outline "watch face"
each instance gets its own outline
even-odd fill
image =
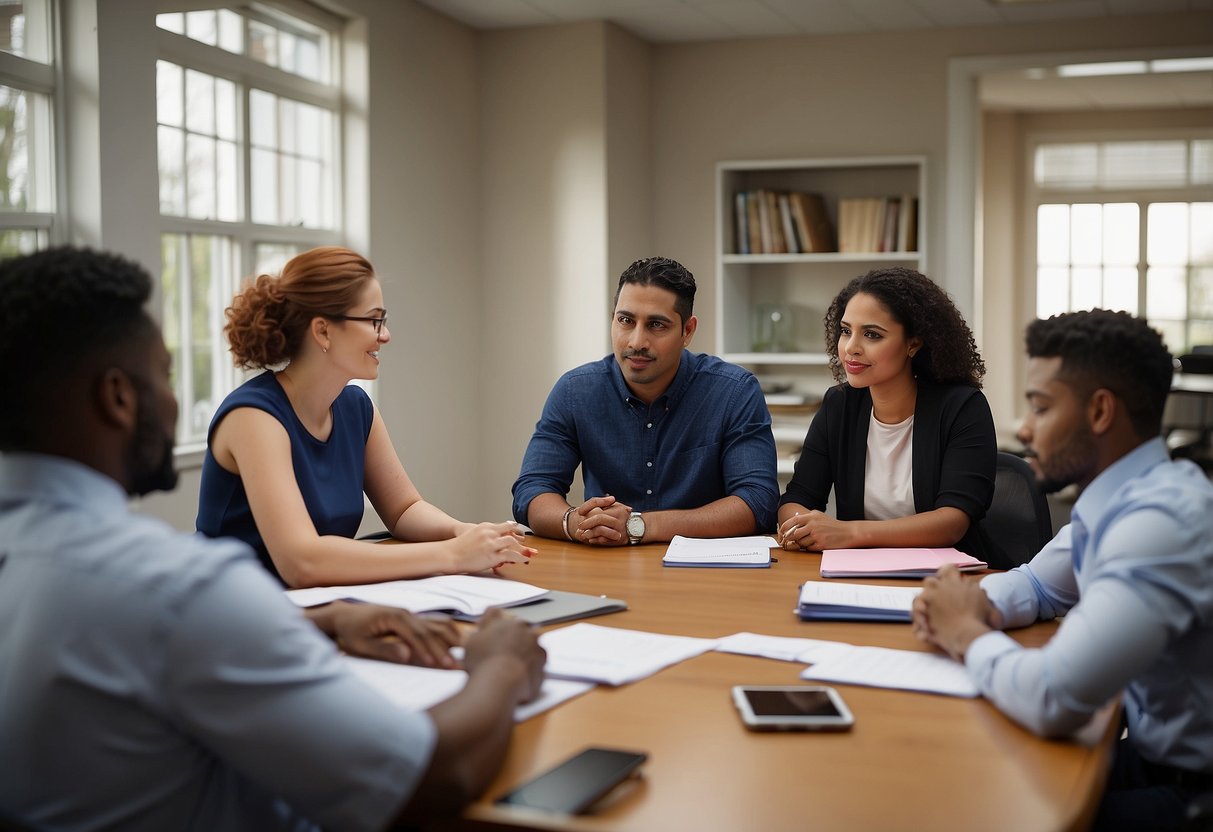
[[[643,518],[639,516],[634,515],[629,517],[626,528],[629,536],[638,538],[644,535],[645,526]]]

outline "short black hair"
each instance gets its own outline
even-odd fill
[[[1159,333],[1148,325],[1147,321],[1122,311],[1094,310],[1071,312],[1033,321],[1027,328],[1025,341],[1029,357],[1040,358],[1061,357],[1061,367],[1058,378],[1086,398],[1099,388],[1110,389],[1123,403],[1136,433],[1144,438],[1160,435],[1164,406],[1171,387],[1173,368],[1172,357]]]
[[[850,281],[834,299],[824,318],[825,344],[830,366],[836,381],[845,381],[845,374],[838,352],[839,332],[847,304],[858,293],[868,294],[877,299],[903,328],[906,339],[918,337],[923,343],[911,360],[912,370],[917,380],[981,388],[985,366],[969,327],[946,291],[928,277],[915,270],[904,267],[890,267],[873,270]]]
[[[0,450],[19,450],[29,447],[35,422],[51,402],[67,376],[76,373],[90,359],[146,337],[155,325],[143,308],[151,293],[152,279],[144,268],[117,255],[65,246],[0,261],[0,402]]]
[[[621,275],[618,284],[613,305],[617,306],[620,293],[625,284],[654,285],[672,292],[676,295],[675,312],[681,316],[683,328],[692,315],[694,299],[697,288],[693,274],[680,263],[672,259],[664,257],[651,257],[637,260],[627,267]]]

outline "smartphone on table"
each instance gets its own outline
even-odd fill
[[[854,721],[851,713],[836,690],[829,686],[736,686],[732,688],[733,701],[745,725],[753,731],[845,731],[851,728]]]
[[[584,750],[496,800],[497,805],[518,806],[569,814],[582,813],[608,793],[617,785],[634,774],[647,759],[647,754],[641,752],[593,747]]]

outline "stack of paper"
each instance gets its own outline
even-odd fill
[[[580,623],[542,634],[538,642],[547,652],[546,672],[548,676],[597,682],[613,685],[627,684],[649,676],[664,668],[711,650],[716,646],[713,639],[682,637]]]
[[[505,607],[526,603],[547,595],[547,590],[524,583],[506,579],[465,575],[449,575],[413,580],[403,580],[372,584],[288,590],[287,595],[299,606],[307,607],[342,599],[349,599],[406,609],[412,612],[442,611],[450,613],[459,618],[473,619],[481,615],[490,607]]]
[[[954,564],[963,572],[979,571],[987,568],[987,564],[953,548],[874,548],[870,549],[830,549],[823,551],[820,572],[822,578],[855,577],[895,577],[922,578],[933,574],[944,564]]]
[[[911,607],[914,597],[921,592],[920,588],[885,587],[854,584],[829,584],[821,582],[807,581],[801,587],[797,612],[802,620],[837,620],[907,622],[911,620]]]
[[[757,536],[711,539],[704,539],[675,536],[669,545],[662,565],[674,567],[734,567],[765,568],[771,565],[770,549],[779,548],[779,544],[770,536]]]

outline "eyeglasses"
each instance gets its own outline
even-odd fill
[[[361,316],[335,315],[326,316],[334,320],[351,321],[366,321],[372,323],[377,336],[381,333],[383,326],[386,324],[387,316],[386,312],[381,316],[377,317]]]

